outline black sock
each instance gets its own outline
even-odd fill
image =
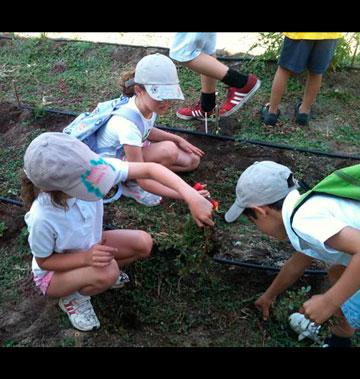
[[[215,92],[213,93],[203,93],[202,91],[200,99],[201,109],[206,112],[208,112],[212,111],[215,107],[216,101],[215,102],[216,97]]]
[[[330,347],[351,347],[351,338],[347,337],[340,337],[333,334],[329,337],[325,338],[325,339],[324,343],[328,345]]]
[[[224,77],[221,81],[225,84],[231,87],[241,88],[245,86],[247,82],[248,78],[248,76],[240,73],[230,68],[229,69]]]

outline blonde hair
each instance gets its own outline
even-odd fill
[[[36,187],[26,175],[22,169],[21,178],[21,198],[24,202],[24,206],[26,210],[30,209],[32,204],[38,196],[41,191],[40,189]],[[51,200],[52,204],[56,207],[62,208],[65,210],[69,209],[66,201],[69,196],[63,192],[59,191],[43,191],[50,195]]]
[[[135,95],[135,85],[141,87],[139,88],[146,89],[143,85],[135,83],[134,79],[135,75],[135,69],[131,69],[122,73],[118,81],[118,83],[121,89],[122,94],[128,97],[131,97]]]

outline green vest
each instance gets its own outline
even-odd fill
[[[301,206],[307,200],[313,195],[318,194],[324,194],[344,198],[360,201],[360,163],[352,166],[340,169],[329,175],[308,191],[301,196],[295,205],[290,218],[290,224],[292,225],[293,218],[296,212]]]

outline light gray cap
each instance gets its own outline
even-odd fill
[[[185,100],[179,84],[179,80],[175,64],[173,62],[170,58],[162,54],[156,53],[144,57],[138,62],[136,66],[134,79],[135,83],[144,85],[147,92],[152,98],[159,101],[166,100]]]
[[[260,162],[256,162],[247,168],[241,175],[238,180],[236,188],[236,200],[225,215],[225,220],[229,223],[234,221],[240,216],[244,209],[256,206],[266,205],[274,203],[286,197],[289,192],[298,187],[295,179],[294,181],[295,185],[290,187],[288,185],[288,178],[292,173],[290,169],[285,166],[272,161],[262,161]]]
[[[31,142],[26,151],[24,157],[24,169],[25,173],[35,186],[44,191],[61,191],[75,198],[88,201],[97,201],[104,197],[115,183],[117,176],[115,168],[95,153],[85,144],[76,138],[64,133],[56,132],[48,132],[40,135]]]

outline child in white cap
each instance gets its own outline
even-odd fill
[[[353,200],[322,194],[315,194],[303,203],[295,213],[291,222],[291,217],[295,206],[300,196],[292,172],[286,166],[270,161],[256,162],[245,170],[239,178],[236,188],[236,200],[225,215],[226,222],[234,222],[242,213],[264,233],[279,240],[289,239],[296,251],[287,261],[268,289],[255,302],[256,307],[261,311],[264,319],[269,317],[270,307],[277,297],[281,293],[294,283],[312,263],[313,259],[319,259],[331,265],[328,272],[332,287],[323,294],[314,296],[304,303],[300,311],[300,319],[298,314],[290,319],[291,323],[297,322],[297,327],[313,322],[311,330],[319,331],[316,327],[334,315],[340,319],[331,329],[333,335],[325,341],[325,346],[351,346],[350,338],[360,326],[360,202]],[[308,323],[303,322],[306,316]]]
[[[142,120],[143,128],[139,130],[135,123],[119,115],[113,115],[107,123],[97,133],[97,143],[99,150],[110,149],[105,155],[133,162],[157,162],[167,167],[174,172],[185,172],[195,170],[199,164],[204,152],[181,137],[177,135],[163,131],[155,127],[156,118],[158,114],[163,114],[167,111],[174,101],[184,99],[180,86],[176,68],[171,59],[161,54],[153,54],[144,57],[137,63],[135,71],[128,72],[123,74],[121,84],[124,95],[131,97],[128,103],[124,106],[136,112]],[[133,198],[138,202],[147,206],[155,206],[159,204],[162,196],[178,199],[178,195],[175,191],[152,180],[140,179],[136,182],[128,181],[123,188],[123,195]]]
[[[103,231],[103,198],[109,191],[113,185],[130,179],[145,178],[155,180],[177,193],[188,205],[192,215],[198,226],[213,225],[211,203],[174,173],[158,163],[130,163],[111,158],[103,158],[91,151],[89,147],[74,137],[61,133],[42,133],[29,144],[24,157],[24,174],[22,186],[22,196],[29,211],[25,214],[25,220],[28,227],[30,248],[33,255],[32,270],[35,282],[44,295],[59,297],[59,306],[68,316],[73,326],[79,330],[86,331],[99,328],[100,323],[90,302],[90,296],[98,294],[112,287],[121,287],[129,279],[122,271],[122,267],[138,259],[149,257],[153,243],[150,234],[140,230],[119,230]]]

